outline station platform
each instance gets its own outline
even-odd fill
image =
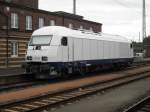
[[[150,61],[150,58],[144,58],[143,61]]]
[[[10,76],[15,75],[24,74],[25,72],[25,70],[21,68],[1,68],[0,71],[0,76]]]
[[[144,62],[150,63],[150,58],[144,58],[138,57],[134,57],[134,62],[136,63],[140,62],[138,63],[143,63],[141,62],[146,63]]]

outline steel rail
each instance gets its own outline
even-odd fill
[[[150,112],[150,96],[148,96],[143,99],[134,104],[128,108],[123,111],[124,112]]]

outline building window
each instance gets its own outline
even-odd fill
[[[39,28],[43,27],[44,25],[44,18],[39,18]]]
[[[55,26],[55,20],[50,20],[50,26]]]
[[[83,29],[83,27],[84,26],[80,25],[80,29]]]
[[[11,56],[14,57],[18,56],[18,42],[16,41],[12,41],[11,44]]]
[[[4,0],[9,3],[12,1],[10,0]]]
[[[26,16],[26,30],[32,30],[32,17],[30,16]]]
[[[89,30],[92,31],[93,31],[93,28],[91,26]]]
[[[11,13],[11,28],[13,28],[18,29],[19,23],[19,21],[18,14],[14,13]]]
[[[70,23],[69,26],[69,28],[73,29],[73,24]]]

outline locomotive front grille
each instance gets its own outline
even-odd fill
[[[33,57],[33,61],[41,61],[41,58],[39,57]]]

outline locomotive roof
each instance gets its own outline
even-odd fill
[[[46,26],[48,27],[43,27],[39,29],[34,31],[32,35],[32,36],[37,35],[60,35],[55,37],[58,38],[59,41],[62,37],[63,36],[77,38],[84,38],[98,40],[114,41],[121,42],[129,43],[132,42],[128,39],[124,37],[118,35],[114,35],[102,33],[95,33],[91,31],[77,30],[72,30],[72,29],[60,26]]]

